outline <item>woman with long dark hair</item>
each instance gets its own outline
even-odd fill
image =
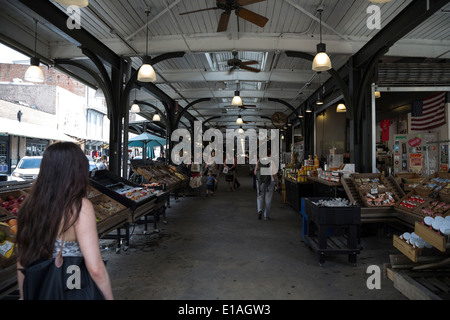
[[[47,147],[44,153],[40,168],[40,173],[32,186],[29,194],[24,201],[18,213],[18,231],[16,239],[17,251],[18,282],[21,296],[23,298],[23,284],[24,276],[20,270],[38,260],[54,258],[59,251],[63,240],[63,255],[76,255],[83,256],[87,268],[92,278],[103,294],[106,299],[113,299],[112,291],[109,276],[101,256],[98,239],[96,220],[93,205],[87,198],[89,186],[89,164],[86,157],[78,145],[70,142],[58,142]]]

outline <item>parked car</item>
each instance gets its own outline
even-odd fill
[[[11,180],[19,181],[32,180],[36,179],[39,173],[41,161],[42,161],[42,156],[24,156],[19,162],[13,171],[11,175]]]

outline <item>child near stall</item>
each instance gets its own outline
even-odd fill
[[[208,171],[208,172],[206,184],[206,195],[208,198],[211,194],[212,197],[214,195],[214,191],[215,185],[217,182],[217,180],[213,175],[211,170]]]

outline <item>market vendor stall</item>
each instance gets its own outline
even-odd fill
[[[117,176],[106,170],[96,171],[94,176],[90,179],[93,187],[101,192],[129,209],[130,211],[127,222],[135,222],[142,217],[149,215],[153,215],[154,228],[157,230],[157,223],[159,219],[160,211],[154,210],[157,197],[167,193],[158,186],[144,186],[132,183],[122,178]],[[125,237],[127,246],[129,242],[128,224],[125,224]],[[121,240],[122,236],[118,228],[118,236]]]

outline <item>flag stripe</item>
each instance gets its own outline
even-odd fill
[[[445,99],[446,93],[442,92],[430,97],[423,99],[422,104],[422,108],[420,116],[416,116],[412,115],[411,120],[411,130],[415,130],[420,131],[433,129],[441,126],[446,123],[445,118]]]

